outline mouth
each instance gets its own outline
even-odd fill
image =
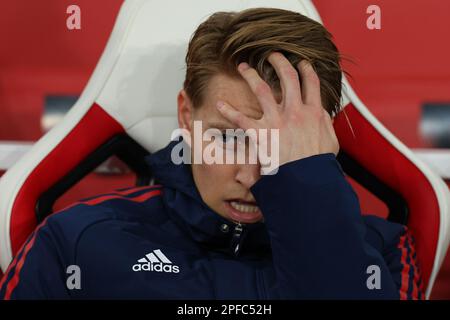
[[[249,202],[238,199],[229,200],[225,201],[225,204],[229,218],[235,221],[243,223],[253,223],[258,221],[262,219],[262,214],[255,202]]]

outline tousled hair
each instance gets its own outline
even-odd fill
[[[242,62],[246,62],[258,71],[259,75],[265,80],[276,93],[280,93],[280,85],[275,70],[267,60],[270,53],[276,51],[282,53],[294,67],[303,59],[309,60],[319,77],[321,97],[323,106],[331,116],[336,115],[340,110],[342,80],[341,55],[332,40],[332,35],[319,23],[297,12],[273,8],[253,8],[237,12],[218,12],[213,14],[205,21],[201,23],[190,39],[186,59],[186,76],[183,86],[194,107],[200,107],[204,102],[204,96],[211,79],[214,75],[223,74],[235,78],[241,77],[237,70],[237,65]]]

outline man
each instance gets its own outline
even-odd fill
[[[193,152],[188,158],[204,157],[202,150],[213,144],[236,156],[241,152],[248,161],[251,153],[245,146],[255,146],[258,161],[239,163],[174,163],[174,151],[179,144],[175,141],[147,159],[160,185],[125,189],[81,201],[50,217],[36,229],[12,262],[1,283],[0,294],[4,299],[50,298],[76,299],[117,298],[178,299],[306,299],[312,298],[407,299],[422,297],[420,275],[412,254],[413,242],[405,227],[373,217],[362,217],[357,196],[347,181],[336,158],[339,147],[331,119],[339,110],[341,79],[340,56],[327,31],[320,24],[297,13],[279,9],[259,8],[236,13],[218,12],[200,25],[190,42],[186,58],[187,70],[184,85],[178,96],[178,122],[185,135],[183,141]],[[258,133],[268,130],[268,140],[254,136],[237,145],[228,143],[237,139],[227,129],[254,130]],[[210,140],[201,139],[193,128],[196,121],[202,121],[201,137],[209,128],[220,132]],[[275,167],[263,161],[263,150],[269,148],[277,159]]]

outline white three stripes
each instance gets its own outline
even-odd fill
[[[156,249],[158,250],[154,250],[154,252],[163,263],[167,263],[171,264],[172,262],[160,251],[162,250]]]
[[[153,253],[150,253],[146,255],[146,256],[151,263],[156,263],[160,262]]]
[[[172,264],[172,262],[164,255],[160,249],[156,249],[158,250],[153,250],[153,252],[146,255],[147,259],[152,263],[156,263],[161,262],[169,264]],[[146,262],[145,259],[141,259],[137,261],[140,262]],[[159,257],[159,261],[158,259]]]

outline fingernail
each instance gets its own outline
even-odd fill
[[[222,109],[220,108],[224,107],[225,103],[222,101],[218,101],[216,106],[217,106],[218,109]]]
[[[244,62],[243,62],[239,64],[238,68],[241,72],[246,70],[250,68],[248,67],[250,67],[248,63]]]

